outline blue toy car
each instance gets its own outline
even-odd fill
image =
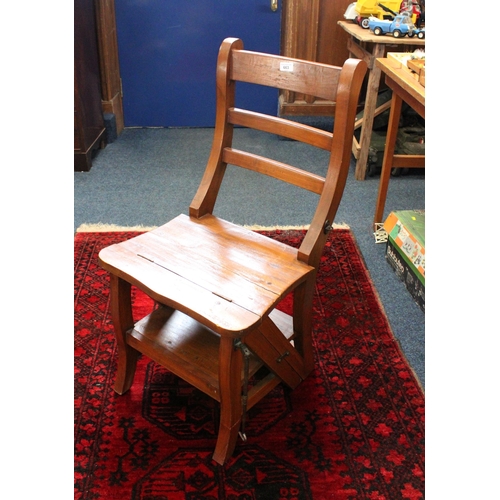
[[[416,29],[409,15],[406,13],[404,14],[395,16],[393,20],[381,20],[375,17],[370,17],[368,25],[369,29],[376,35],[391,35],[395,38],[399,38],[405,36],[414,37]]]
[[[425,28],[418,29],[418,28],[414,31],[414,35],[415,35],[420,39],[424,39],[425,37]]]

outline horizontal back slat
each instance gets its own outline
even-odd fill
[[[228,114],[228,122],[237,125],[252,128],[266,132],[273,133],[290,139],[302,141],[319,148],[330,151],[332,143],[332,133],[314,128],[310,126],[276,117],[236,108],[230,108]]]
[[[336,101],[337,87],[341,68],[278,56],[247,51],[233,50],[230,68],[230,79],[264,85],[314,96],[329,100]]]
[[[318,194],[322,193],[325,181],[323,177],[317,175],[283,163],[250,153],[237,150],[230,148],[225,148],[223,152],[223,162],[258,172],[283,181]]]
[[[314,266],[318,264],[326,236],[325,223],[333,221],[344,189],[352,154],[352,140],[360,90],[366,74],[367,64],[363,60],[349,59],[340,67],[315,62],[245,50],[242,40],[237,38],[226,38],[220,47],[217,63],[217,99],[216,122],[213,144],[207,166],[198,190],[189,208],[190,217],[200,218],[213,212],[228,164],[251,170],[320,195],[310,226],[298,251],[298,259]],[[270,87],[295,94],[295,98],[307,101],[314,97],[335,103],[333,122],[333,132],[303,124],[285,117],[269,116],[249,110],[240,109],[236,103],[244,102],[239,95],[247,90],[247,85],[238,82],[254,84],[257,92],[259,86]],[[282,136],[327,151],[329,155],[324,178],[301,168],[300,158],[291,158],[292,166],[276,160],[232,148],[234,126],[244,127]],[[245,150],[244,141],[240,141],[241,149]],[[297,202],[292,195],[289,203]]]

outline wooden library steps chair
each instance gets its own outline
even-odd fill
[[[232,455],[246,412],[281,382],[294,389],[313,370],[312,331],[312,306],[316,275],[323,247],[342,196],[349,168],[354,124],[360,88],[366,71],[366,63],[351,58],[341,67],[243,50],[242,40],[228,37],[220,46],[216,73],[217,95],[216,121],[212,150],[199,188],[189,208],[189,216],[180,215],[164,225],[126,241],[103,249],[99,255],[100,265],[110,273],[111,312],[118,348],[118,367],[114,390],[121,395],[131,387],[139,352],[220,402],[220,423],[213,459],[221,465]],[[212,215],[227,164],[252,170],[316,193],[318,202],[311,224],[298,250]],[[336,102],[333,134],[307,125],[234,107],[236,81],[269,86]],[[232,148],[233,126],[249,127],[306,143],[331,152],[325,178],[293,166]],[[131,285],[141,290],[157,302],[154,310],[135,324],[132,316]],[[293,317],[276,309],[277,303],[293,291]],[[264,372],[258,379],[253,375]],[[240,434],[245,441],[244,428]]]

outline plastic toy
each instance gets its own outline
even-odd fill
[[[406,13],[410,16],[415,26],[419,29],[425,18],[425,15],[420,3],[424,5],[423,0],[382,0],[382,3],[378,0],[359,0],[350,4],[347,8],[344,14],[344,19],[353,21],[365,29],[369,29],[369,18],[373,16],[381,20],[391,20],[397,15]]]
[[[407,35],[410,37],[414,37],[416,28],[408,14],[396,15],[393,20],[380,20],[375,17],[371,17],[368,24],[371,31],[376,35],[391,35],[395,38],[403,37]]]
[[[419,4],[416,0],[403,0],[400,7],[399,13],[404,13],[406,12],[410,14],[413,23],[418,27],[420,26],[421,16],[421,8]]]
[[[368,29],[368,24],[370,16],[373,16],[381,20],[389,18],[391,19],[400,12],[401,0],[385,0],[381,3],[377,0],[357,0],[357,1],[349,5],[344,14],[344,18],[347,20],[351,20],[358,24],[363,28]]]
[[[415,35],[420,39],[424,39],[425,37],[425,27],[420,29],[417,28],[414,32]]]

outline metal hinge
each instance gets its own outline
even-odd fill
[[[241,399],[242,403],[242,410],[241,429],[239,435],[244,442],[248,441],[245,432],[246,418],[248,398],[249,367],[249,362],[251,353],[247,346],[238,339],[235,339],[234,343],[234,347],[241,350],[243,355],[244,367],[244,376]]]

